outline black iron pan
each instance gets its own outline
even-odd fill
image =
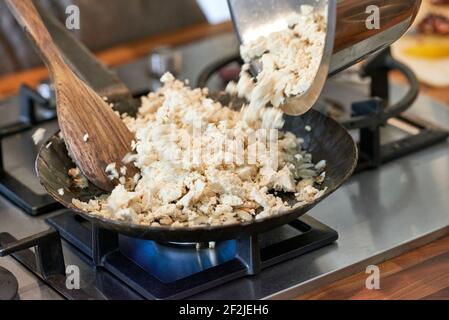
[[[57,134],[50,138],[42,147],[36,161],[36,170],[41,183],[50,195],[56,200],[78,214],[103,228],[108,229],[126,235],[138,238],[160,241],[187,242],[197,242],[216,241],[236,238],[240,236],[262,233],[293,221],[307,212],[341,186],[344,181],[350,177],[357,163],[357,149],[355,143],[347,131],[335,121],[312,109],[309,112],[300,117],[286,117],[284,130],[292,132],[305,140],[304,148],[312,154],[314,161],[318,161],[323,159],[327,161],[326,176],[324,186],[328,188],[325,194],[314,202],[296,209],[290,210],[278,215],[255,221],[223,226],[207,226],[190,228],[154,227],[140,225],[108,219],[84,212],[73,206],[71,199],[75,198],[85,201],[102,194],[104,192],[90,183],[87,189],[81,190],[72,187],[71,179],[66,172],[75,166],[69,157],[64,143]],[[295,203],[294,197],[286,195],[284,197],[291,205]],[[65,188],[64,196],[58,193],[59,188]],[[304,128],[307,124],[313,129],[309,132]],[[51,142],[50,147],[46,147]]]

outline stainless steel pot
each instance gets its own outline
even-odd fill
[[[336,29],[333,54],[331,60],[330,73],[335,73],[352,65],[365,57],[382,49],[390,45],[400,38],[409,28],[412,24],[417,14],[421,4],[421,0],[337,0],[336,24]],[[371,12],[367,13],[367,9],[371,6],[379,7],[380,29],[369,29],[366,24]]]
[[[287,19],[292,13],[300,12],[301,5],[312,5],[317,9],[327,13],[327,33],[320,66],[313,81],[305,92],[298,96],[288,97],[281,107],[286,114],[293,115],[301,115],[308,111],[318,100],[328,76],[338,72],[356,63],[368,55],[387,47],[402,36],[412,24],[420,6],[422,0],[281,0],[228,0],[229,5],[235,28],[241,42],[246,43],[266,34],[287,28]],[[375,13],[378,21],[373,28],[369,18]]]
[[[281,20],[294,12],[298,12],[301,5],[306,4],[321,8],[328,4],[328,31],[333,34],[334,41],[333,52],[331,59],[329,73],[335,73],[352,65],[365,57],[390,45],[401,37],[412,24],[421,5],[421,0],[284,0],[228,0],[229,5],[237,33],[243,44],[257,35],[261,35],[268,30],[276,31],[273,22]],[[378,8],[379,16],[379,29],[371,29],[367,27],[367,21],[372,13],[369,9],[374,7]],[[333,25],[336,24],[335,31]]]

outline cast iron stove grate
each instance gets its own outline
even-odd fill
[[[216,243],[214,248],[205,247],[199,248],[193,244],[168,243],[164,244],[127,237],[97,227],[68,211],[47,220],[53,228],[40,234],[18,241],[8,233],[0,233],[0,256],[11,254],[18,261],[38,276],[67,299],[95,299],[100,297],[91,295],[92,288],[73,290],[67,289],[64,261],[60,235],[85,256],[92,266],[111,273],[126,284],[142,298],[151,299],[175,299],[186,298],[234,280],[247,276],[256,275],[264,269],[281,262],[295,258],[330,244],[337,240],[338,236],[336,231],[308,216],[304,216],[292,223],[263,234]],[[33,245],[37,248],[35,255],[30,249]]]
[[[37,215],[52,211],[62,206],[46,194],[41,195],[35,192],[23,182],[6,171],[4,164],[4,151],[2,145],[3,139],[16,135],[38,128],[40,124],[57,119],[55,106],[51,104],[50,100],[43,97],[39,93],[23,84],[20,89],[19,98],[19,102],[20,114],[19,121],[0,127],[0,194],[27,213],[31,215]]]

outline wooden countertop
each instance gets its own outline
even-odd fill
[[[440,299],[449,300],[449,237],[445,237],[420,248],[416,249],[380,264],[378,266],[380,270],[380,290],[367,290],[365,283],[369,274],[362,272],[338,281],[328,286],[297,297],[298,300],[369,300],[392,299],[397,300]]]
[[[360,273],[334,283],[328,286],[300,296],[296,299],[449,299],[449,236],[385,262],[379,265],[381,272],[381,290],[369,290],[365,288],[366,273]],[[112,48],[98,53],[97,56],[105,65],[114,66],[131,61],[146,55],[156,46],[167,45],[178,45],[223,32],[232,30],[232,25],[228,23],[217,25],[201,24],[180,31],[146,39]],[[34,86],[47,77],[48,73],[44,67],[40,67],[0,78],[0,99],[10,96],[15,94],[22,83]],[[449,99],[448,88],[432,88],[422,84],[422,93],[433,97],[444,102],[449,105]],[[393,79],[400,82],[403,80],[395,73]]]

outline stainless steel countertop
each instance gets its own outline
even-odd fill
[[[366,266],[380,262],[449,233],[449,199],[446,194],[449,189],[449,142],[446,142],[385,165],[379,170],[368,171],[352,177],[345,185],[329,198],[311,211],[310,215],[335,229],[339,232],[339,239],[335,244],[267,269],[257,276],[240,279],[193,297],[195,299],[244,299],[289,298],[356,272],[365,270]],[[0,232],[8,232],[19,238],[44,230],[48,227],[43,220],[50,215],[33,218],[28,216],[0,197]],[[21,299],[60,299],[61,297],[10,258],[0,258],[0,265],[12,271],[19,280],[19,293]],[[421,116],[428,120],[449,128],[449,108],[422,95],[410,112]],[[5,149],[8,153],[6,164],[17,175],[29,176],[25,165],[34,162],[31,139],[18,137],[13,139],[22,139],[19,146],[22,150],[28,148],[29,155],[17,158],[17,143],[6,142]],[[199,44],[207,56],[212,57],[209,61],[232,53],[235,48],[225,49],[227,45],[234,43],[233,36],[227,35],[215,39],[213,43],[204,41]],[[86,278],[96,277],[91,268],[71,251],[70,246],[64,245],[66,263],[75,263],[80,266]],[[138,86],[146,76],[133,73],[133,80]],[[133,65],[136,71],[143,68],[144,60]],[[393,91],[396,97],[404,91],[396,86]],[[4,106],[0,106],[0,114],[14,112],[5,110]],[[192,54],[199,52],[190,47]],[[200,62],[196,68],[205,65]],[[37,182],[27,179],[32,184]],[[1,122],[5,121],[6,115]]]

